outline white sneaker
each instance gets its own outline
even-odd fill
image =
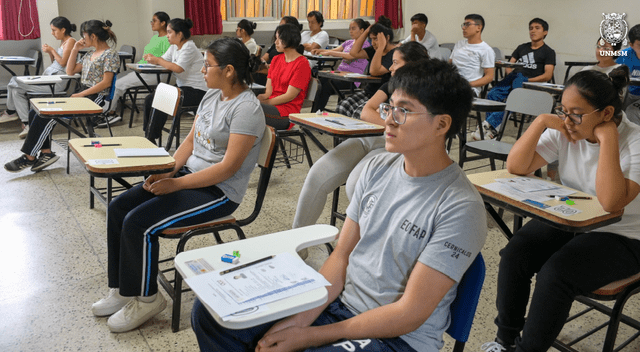
[[[29,125],[25,125],[22,131],[19,135],[18,135],[20,139],[25,139],[28,134],[29,129]]]
[[[497,132],[494,127],[490,125],[487,121],[483,121],[482,124],[483,129],[484,139],[487,140],[495,139],[497,135]],[[480,135],[480,131],[478,127],[477,127],[472,136],[473,140],[478,141],[482,139]]]
[[[109,328],[112,332],[124,332],[132,330],[138,327],[157,314],[161,312],[166,308],[167,302],[162,294],[158,293],[155,300],[150,303],[145,303],[140,301],[136,297],[130,301],[121,309],[109,318],[107,324]]]
[[[119,294],[119,289],[115,288],[110,288],[108,296],[98,301],[92,305],[92,311],[95,316],[108,316],[113,314],[117,312],[129,302],[134,298],[132,297],[124,297]]]
[[[4,123],[14,121],[19,119],[19,116],[16,114],[18,113],[8,114],[5,110],[0,117],[0,123]]]

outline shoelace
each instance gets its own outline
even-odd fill
[[[507,351],[505,350],[507,349],[497,342],[493,341],[494,342],[488,342],[481,345],[481,349],[486,352],[498,352]]]

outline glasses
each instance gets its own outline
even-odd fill
[[[609,46],[601,45],[597,44],[596,47],[598,49],[610,51],[612,51],[615,49],[611,46]]]
[[[472,25],[478,25],[477,23],[473,22],[463,22],[465,23],[461,24],[461,28],[464,29]]]
[[[204,69],[207,70],[208,68],[215,67],[221,67],[224,65],[210,65],[205,61],[204,65]],[[226,66],[225,64],[224,66]]]
[[[602,109],[597,109],[589,113],[585,114],[573,114],[565,113],[561,106],[559,106],[554,109],[555,114],[563,120],[565,120],[567,116],[569,117],[572,122],[576,125],[580,125],[582,122],[583,116],[591,114],[599,111]]]
[[[379,105],[379,109],[380,117],[385,121],[391,114],[393,120],[396,124],[401,125],[405,123],[407,114],[428,114],[428,112],[409,112],[405,109],[401,107],[396,107],[389,105],[391,104],[383,103]]]

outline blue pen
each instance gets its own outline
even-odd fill
[[[535,201],[528,199],[524,199],[523,202],[528,204],[536,206],[543,209],[548,208],[549,206],[540,202]]]

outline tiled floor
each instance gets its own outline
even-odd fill
[[[70,175],[65,174],[66,152],[55,144],[53,150],[62,157],[57,163],[43,172],[36,174],[26,171],[16,174],[0,171],[0,226],[2,241],[0,248],[0,351],[197,351],[195,337],[190,328],[189,317],[193,294],[186,294],[181,321],[181,331],[173,334],[170,329],[170,306],[163,312],[134,331],[120,334],[110,333],[106,325],[106,318],[96,318],[91,313],[89,306],[107,293],[105,219],[105,208],[99,203],[94,210],[88,207],[88,175],[72,155]],[[309,167],[305,163],[289,169],[279,168],[274,171],[267,195],[267,201],[258,219],[244,230],[252,237],[291,228],[297,197]],[[490,222],[489,235],[483,253],[487,266],[487,275],[475,320],[466,351],[478,351],[481,344],[494,338],[495,328],[493,321],[496,313],[494,302],[499,251],[507,242]],[[23,142],[16,138],[21,129],[18,122],[0,125],[0,163],[5,163],[20,155],[19,149]],[[592,314],[566,327],[562,334],[565,340],[580,335],[581,331],[603,317]],[[141,118],[137,117],[131,130],[123,122],[114,129],[116,135],[141,134]],[[327,256],[324,247],[313,247],[307,261],[317,268]],[[579,347],[586,351],[598,351],[603,333],[599,336],[581,343]],[[633,318],[640,319],[637,298],[630,300],[627,311]],[[174,243],[165,240],[162,252],[167,255],[174,251]],[[246,213],[253,197],[249,194],[238,212]],[[319,222],[328,223],[328,204]],[[640,350],[640,341],[625,349],[631,351]],[[67,134],[59,128],[54,137],[64,139]],[[255,189],[257,178],[255,172],[249,189]],[[451,338],[445,337],[447,344],[444,350],[451,350]],[[321,156],[319,150],[313,149],[314,160]],[[199,240],[197,245],[207,245],[207,241]],[[346,202],[343,194],[341,207],[345,208]],[[457,148],[451,154],[456,160]],[[320,138],[329,145],[329,138]],[[629,335],[627,328],[620,335]],[[472,172],[489,170],[484,168]]]

